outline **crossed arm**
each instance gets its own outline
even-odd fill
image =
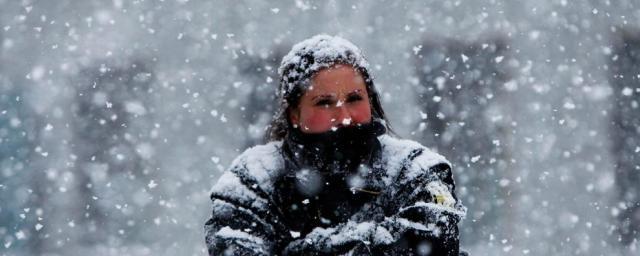
[[[445,180],[451,175],[448,165],[438,165],[423,174],[412,179],[400,180],[396,189],[390,189],[387,197],[379,200],[386,205],[373,206],[387,209],[380,211],[370,208],[357,213],[349,221],[330,228],[316,228],[304,237],[290,242],[286,248],[284,254],[332,254],[353,252],[357,255],[365,254],[374,255],[411,255],[415,254],[426,255],[459,255],[458,223],[465,214],[464,209],[455,197],[453,183],[447,184]],[[390,210],[393,214],[384,214],[376,216],[375,212],[384,212]]]
[[[453,182],[449,165],[441,164],[422,171],[412,177],[402,176],[397,179],[393,187],[378,200],[381,204],[354,214],[350,221],[328,228],[316,228],[303,237],[294,237],[280,221],[279,209],[269,202],[267,195],[259,189],[255,183],[241,171],[233,170],[224,174],[212,192],[213,208],[212,216],[205,225],[207,247],[211,255],[223,255],[227,253],[234,255],[249,255],[296,254],[314,255],[347,253],[384,255],[411,254],[458,255],[459,245],[457,224],[464,215],[464,209],[455,196]]]

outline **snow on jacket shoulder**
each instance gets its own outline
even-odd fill
[[[281,142],[272,142],[265,145],[259,145],[246,150],[232,162],[229,169],[223,173],[211,191],[210,195],[213,205],[212,217],[205,223],[206,243],[210,255],[273,255],[272,249],[286,228],[276,218],[278,211],[270,202],[270,193],[274,190],[270,183],[282,170],[282,157],[280,152]]]
[[[326,255],[344,254],[361,255],[416,255],[458,255],[458,222],[465,216],[465,209],[456,197],[450,166],[446,159],[415,142],[384,135],[378,137],[381,146],[379,157],[372,168],[371,183],[380,185],[374,200],[358,207],[347,221],[326,226],[319,226],[304,234],[291,229],[287,222],[290,218],[283,209],[289,205],[278,205],[274,199],[274,182],[286,173],[297,170],[285,170],[285,157],[282,153],[282,142],[273,142],[248,149],[233,161],[230,168],[220,178],[211,191],[213,206],[212,217],[205,223],[206,241],[210,255]],[[307,221],[303,215],[299,221]]]

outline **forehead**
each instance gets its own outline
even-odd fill
[[[366,85],[363,77],[358,70],[354,69],[352,66],[339,64],[328,68],[323,69],[313,76],[311,86],[308,91],[309,92],[321,93],[330,92],[350,92],[356,90],[365,90]]]

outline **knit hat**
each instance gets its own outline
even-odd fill
[[[321,34],[305,40],[293,46],[290,52],[284,57],[278,70],[281,79],[279,92],[283,100],[292,100],[291,96],[297,93],[302,93],[310,84],[310,80],[315,73],[324,68],[330,67],[336,64],[347,64],[352,66],[368,77],[368,63],[363,56],[359,48],[350,42],[340,37]]]

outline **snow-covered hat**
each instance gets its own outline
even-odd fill
[[[324,68],[330,67],[336,64],[348,64],[359,70],[365,78],[369,78],[368,63],[363,56],[360,49],[347,40],[337,36],[331,36],[324,34],[319,34],[294,45],[289,53],[284,57],[278,70],[281,79],[279,92],[283,100],[291,100],[290,95],[297,93],[302,93],[306,87],[310,85],[310,80],[315,73]]]

